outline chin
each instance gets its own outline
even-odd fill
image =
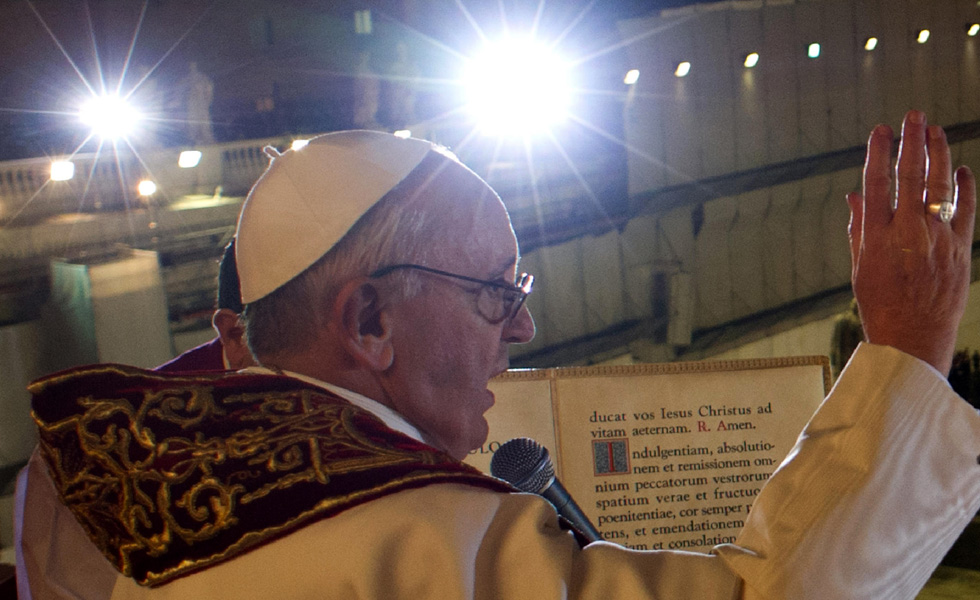
[[[459,448],[465,448],[458,452],[451,450],[446,451],[451,455],[458,460],[462,461],[468,456],[471,451],[479,448],[485,443],[488,438],[489,432],[489,426],[485,418],[481,416],[479,424],[471,430],[473,435],[467,437],[467,441],[460,440]]]

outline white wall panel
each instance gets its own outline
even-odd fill
[[[624,262],[624,287],[627,310],[625,319],[645,318],[651,314],[652,280],[653,266],[657,256],[659,222],[655,217],[647,215],[632,219],[625,228],[620,238]]]
[[[643,215],[629,221],[622,233],[622,246],[625,265],[631,268],[637,265],[653,263],[657,256],[657,251],[659,223],[656,217],[649,215]]]
[[[771,334],[760,340],[740,346],[724,352],[707,356],[712,360],[748,359],[753,358],[770,358],[790,356],[813,355],[828,355],[835,320],[837,316],[827,318],[785,331]]]
[[[795,246],[797,242],[794,225],[799,203],[799,185],[794,183],[769,188],[769,210],[764,222],[764,250],[762,254],[762,262],[765,274],[764,302],[766,306],[777,306],[795,299],[794,279],[795,267],[793,259]]]
[[[979,118],[980,114],[980,35],[971,38],[967,36],[962,43],[960,68],[955,71],[953,78],[959,83],[959,91],[958,96],[960,104],[960,111],[957,117],[959,121],[973,120]],[[976,22],[980,22],[980,9],[972,15]],[[963,22],[970,22],[966,18]]]
[[[830,192],[828,181],[823,176],[799,182],[796,187],[799,200],[794,220],[794,250],[792,259],[796,269],[794,296],[800,298],[815,294],[823,290],[824,280],[823,272],[825,247],[823,241],[828,233],[823,222],[823,206],[828,202]]]
[[[857,82],[857,68],[864,51],[859,44],[864,41],[855,34],[852,2],[840,0],[821,3],[823,10],[822,52],[821,59],[826,91],[823,97],[827,104],[828,126],[828,149],[840,149],[863,143],[858,121]]]
[[[584,284],[579,240],[555,246],[543,248],[537,252],[541,255],[541,284],[543,311],[546,326],[566,340],[584,335],[588,330],[586,325],[584,303],[582,299]],[[578,298],[576,302],[568,302],[569,297]]]
[[[738,209],[730,231],[726,250],[730,257],[732,292],[732,316],[738,318],[765,309],[766,305],[764,301],[766,285],[763,256],[766,251],[766,236],[764,221],[768,208],[769,190],[758,190],[737,196]]]
[[[746,69],[743,65],[744,56],[750,52],[761,52],[762,28],[761,11],[728,11],[731,44],[726,63],[730,71],[731,92],[736,98],[735,130],[737,154],[736,170],[750,169],[766,163],[769,159],[768,135],[766,134],[767,120],[766,101],[763,76],[764,71],[756,69]]]
[[[799,113],[799,137],[798,156],[808,156],[824,152],[831,148],[829,132],[830,119],[829,110],[828,68],[830,64],[830,58],[826,53],[829,45],[824,26],[825,3],[801,3],[796,6],[795,15],[795,35],[789,56],[794,62],[799,87],[796,96]],[[821,55],[816,58],[809,58],[807,54],[809,43],[821,43]]]
[[[729,250],[729,236],[737,211],[737,201],[732,198],[721,198],[704,204],[704,223],[695,241],[694,277],[696,294],[696,310],[694,320],[694,328],[708,326],[730,320],[732,312],[731,306],[732,272]]]
[[[908,0],[900,0],[893,3],[889,17],[881,20],[880,26],[883,31],[875,53],[880,52],[884,60],[883,69],[885,84],[882,90],[884,101],[884,122],[899,123],[905,113],[913,104],[912,86],[907,83],[914,58],[915,32],[917,18],[914,22],[909,19]]]
[[[950,18],[948,11],[934,10],[931,20],[934,33],[930,40],[930,61],[926,68],[931,72],[927,82],[929,89],[923,92],[931,95],[933,108],[928,114],[931,123],[946,125],[958,123],[961,103],[960,90],[956,69],[936,67],[945,57],[955,64],[962,58],[962,48],[966,39],[962,23]]]
[[[585,323],[588,331],[595,332],[605,329],[622,321],[625,312],[622,257],[618,230],[614,230],[602,236],[581,238],[584,288],[585,316]]]
[[[693,257],[695,239],[694,238],[691,207],[679,208],[661,216],[659,221],[660,233],[658,237],[659,244],[658,251],[658,260],[664,262],[685,264]]]
[[[910,8],[911,13],[909,21],[911,37],[920,29],[929,29],[931,34],[926,44],[919,44],[913,40],[909,47],[910,62],[907,66],[909,70],[907,87],[911,88],[911,97],[909,108],[918,108],[938,119],[939,115],[937,102],[941,94],[937,94],[935,88],[937,80],[937,48],[942,44],[942,40],[948,30],[945,23],[931,18],[939,3],[934,2]],[[952,16],[944,13],[944,17]]]
[[[854,98],[858,115],[857,129],[864,137],[877,124],[886,120],[885,101],[887,86],[887,81],[885,65],[887,57],[886,51],[888,40],[884,39],[885,32],[882,23],[885,19],[879,7],[881,0],[865,0],[859,9],[853,2],[853,22],[855,45],[853,60],[856,72],[856,80],[857,86]],[[870,37],[878,37],[878,45],[872,52],[864,49],[865,40]]]
[[[764,73],[767,117],[767,132],[770,150],[769,161],[774,162],[784,162],[798,157],[799,139],[798,75],[795,65],[795,55],[800,51],[795,29],[794,6],[777,6],[764,12],[764,43],[760,61],[756,69]]]
[[[731,90],[732,72],[728,58],[730,44],[726,11],[714,11],[701,17],[694,40],[696,61],[692,68],[692,72],[685,80],[689,79],[696,84],[698,119],[698,140],[702,149],[703,177],[736,171],[735,148],[734,107],[735,97]]]

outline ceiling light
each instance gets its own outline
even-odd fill
[[[74,175],[74,165],[71,161],[63,160],[51,162],[50,173],[50,179],[54,181],[64,181],[71,180]]]
[[[157,187],[155,183],[151,180],[143,180],[139,182],[137,189],[140,196],[147,197],[153,195],[157,191]]]
[[[198,151],[182,151],[179,156],[178,161],[178,166],[182,168],[192,168],[198,165],[202,157],[202,152]]]

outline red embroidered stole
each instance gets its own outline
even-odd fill
[[[33,413],[40,432],[40,446],[59,494],[97,546],[120,571],[143,585],[155,586],[228,559],[308,524],[384,495],[433,483],[462,483],[506,492],[514,489],[459,462],[444,453],[391,430],[373,415],[318,387],[283,376],[220,374],[170,375],[117,365],[96,365],[54,374],[31,384]]]

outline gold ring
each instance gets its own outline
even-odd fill
[[[949,223],[955,215],[955,207],[953,203],[949,201],[945,201],[938,203],[931,203],[927,205],[927,209],[928,213],[934,216],[944,223]]]

